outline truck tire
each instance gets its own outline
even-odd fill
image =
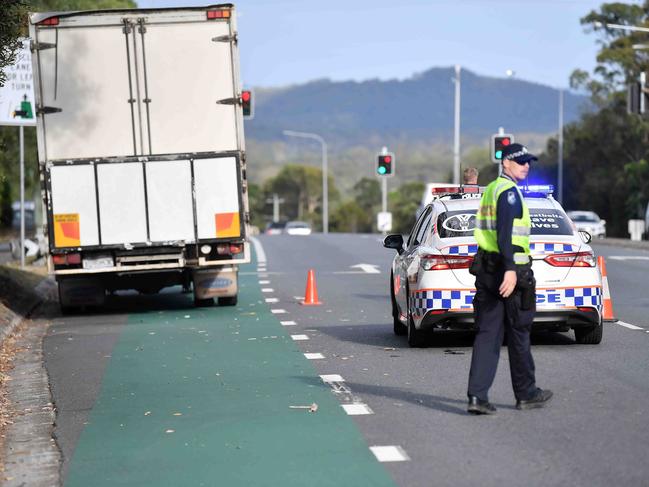
[[[218,300],[218,305],[221,306],[236,306],[238,302],[238,296],[233,296],[229,297],[219,297]]]
[[[214,305],[214,299],[212,298],[208,298],[202,299],[194,298],[194,303],[196,307],[209,307]]]
[[[579,344],[600,344],[602,340],[603,334],[603,324],[600,320],[600,323],[591,327],[576,328],[574,329],[576,342]]]

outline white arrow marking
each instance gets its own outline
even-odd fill
[[[357,264],[349,267],[353,269],[357,268],[369,274],[379,274],[380,272],[377,265],[367,264]]]

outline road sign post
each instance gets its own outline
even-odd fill
[[[4,86],[0,87],[0,125],[19,126],[20,162],[20,244],[21,268],[25,265],[25,200],[24,195],[25,191],[24,176],[24,126],[32,126],[36,125],[31,53],[29,46],[29,40],[23,40],[23,45],[16,57],[16,61],[13,65],[5,67],[6,81]]]

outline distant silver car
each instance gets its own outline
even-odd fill
[[[312,233],[312,229],[308,223],[299,221],[291,221],[286,224],[285,233],[291,235],[309,235]]]
[[[592,237],[605,238],[606,234],[606,221],[600,218],[595,212],[589,211],[568,211],[567,213],[569,217],[573,222],[578,230],[586,231],[591,234]]]

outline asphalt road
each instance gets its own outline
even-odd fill
[[[247,266],[244,277],[255,280],[270,309],[286,311],[278,316],[287,335],[307,335],[293,344],[302,352],[324,357],[310,360],[316,375],[339,375],[326,386],[339,404],[355,405],[369,414],[350,416],[367,446],[394,447],[392,461],[382,463],[398,486],[574,485],[578,486],[646,485],[649,474],[647,455],[649,444],[649,300],[646,288],[649,272],[649,252],[596,245],[595,250],[606,257],[615,313],[623,323],[606,325],[602,344],[594,346],[576,345],[571,333],[547,333],[534,336],[533,347],[539,386],[555,391],[555,398],[547,410],[515,411],[506,353],[502,353],[500,366],[490,398],[500,410],[492,417],[476,417],[466,414],[466,389],[472,341],[471,334],[443,333],[432,335],[427,348],[409,349],[404,337],[393,336],[388,293],[389,265],[394,252],[382,248],[380,235],[313,235],[306,237],[260,236],[268,266]],[[108,386],[106,377],[130,323],[148,320],[152,314],[186,313],[189,299],[174,289],[159,296],[122,296],[101,314],[54,319],[45,347],[46,364],[58,413],[56,435],[64,457],[64,479],[83,430],[87,428],[98,398]],[[321,306],[307,307],[298,304],[304,294],[307,270],[315,269]],[[288,360],[294,357],[283,349],[278,359]]]

